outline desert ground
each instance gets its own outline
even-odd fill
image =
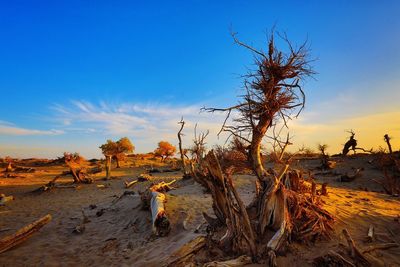
[[[14,196],[15,199],[0,206],[0,238],[10,235],[22,227],[47,214],[52,215],[52,220],[29,239],[15,247],[0,254],[0,266],[164,266],[173,265],[175,253],[184,245],[197,237],[207,235],[207,223],[201,212],[213,215],[211,194],[206,194],[201,186],[192,179],[182,179],[182,172],[178,170],[165,172],[171,169],[170,163],[161,163],[159,159],[127,159],[120,168],[112,170],[112,179],[104,180],[105,172],[94,174],[95,182],[91,184],[80,184],[73,188],[57,188],[41,193],[31,192],[50,181],[61,172],[67,170],[66,166],[36,159],[20,160],[15,165],[35,169],[35,172],[24,173],[11,178],[0,178],[0,193]],[[377,182],[383,180],[383,173],[374,164],[375,156],[362,154],[335,158],[337,165],[332,171],[322,171],[318,169],[320,162],[319,158],[299,158],[293,161],[292,168],[299,169],[313,176],[317,185],[328,182],[328,196],[320,196],[325,209],[335,216],[334,231],[329,240],[319,240],[312,244],[292,242],[285,253],[277,256],[278,266],[315,266],[314,259],[332,250],[338,252],[347,246],[341,231],[346,228],[357,245],[362,251],[381,243],[391,243],[400,244],[400,201],[398,196],[391,196],[385,193]],[[157,237],[152,232],[152,221],[151,212],[142,208],[139,192],[143,191],[152,183],[174,181],[174,188],[167,193],[166,212],[171,224],[171,231],[166,237]],[[366,253],[372,256],[374,266],[400,266],[400,247],[395,245],[388,249],[377,249]],[[255,189],[255,175],[234,175],[234,182],[246,205]],[[205,250],[200,250],[193,260],[192,266],[200,266],[210,261],[232,259],[231,255],[218,254]],[[148,173],[150,168],[157,168],[160,172],[153,172],[149,181],[138,182],[127,190],[123,181],[132,181],[141,174]],[[340,175],[354,173],[356,168],[363,168],[362,175],[351,182],[340,182]],[[374,239],[368,242],[367,234],[371,224],[375,231]],[[71,184],[73,178],[63,177],[57,182],[61,184]],[[103,164],[98,161],[91,165]]]

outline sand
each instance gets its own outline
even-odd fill
[[[15,196],[15,200],[8,203],[0,208],[0,237],[10,234],[21,227],[49,213],[54,217],[52,221],[24,243],[0,255],[0,266],[161,266],[166,263],[173,253],[186,243],[200,235],[205,235],[206,224],[201,212],[212,214],[210,195],[204,194],[202,187],[190,180],[177,182],[177,188],[167,193],[166,211],[172,226],[170,234],[162,238],[152,236],[150,211],[142,210],[139,192],[148,187],[151,182],[139,182],[130,189],[136,194],[125,196],[116,201],[126,190],[122,181],[136,178],[145,169],[127,164],[120,169],[112,172],[118,178],[108,181],[99,180],[92,184],[79,186],[79,189],[57,189],[37,195],[29,192],[52,179],[56,175],[66,168],[62,166],[36,167],[37,172],[28,174],[23,178],[0,178],[0,193]],[[357,156],[339,160],[335,173],[354,172],[354,168],[364,167],[363,176],[350,183],[338,182],[339,175],[322,173],[314,175],[319,183],[328,182],[328,196],[323,198],[325,208],[336,216],[335,232],[330,241],[320,241],[312,246],[296,243],[291,244],[289,251],[286,255],[278,257],[278,263],[283,266],[311,266],[313,259],[331,250],[339,249],[339,243],[346,243],[340,231],[347,229],[362,250],[370,245],[385,242],[396,242],[400,244],[400,224],[397,219],[400,214],[399,198],[386,195],[372,179],[382,180],[382,172],[369,163],[371,156]],[[387,250],[378,250],[370,253],[386,266],[400,266],[400,248],[392,248]],[[254,177],[249,175],[235,176],[235,183],[246,202],[250,200],[254,191]],[[182,174],[178,172],[154,173],[152,182],[180,179]],[[320,172],[314,168],[320,163],[315,158],[295,162],[296,167]],[[81,234],[73,233],[74,228],[82,222],[82,210],[90,220]],[[376,228],[377,240],[370,244],[365,241],[368,229],[371,224]],[[104,184],[107,188],[99,189],[97,184]],[[104,172],[96,175],[98,179],[104,177]],[[72,179],[64,178],[60,182],[68,182]]]

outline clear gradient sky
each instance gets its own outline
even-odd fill
[[[275,23],[278,30],[285,31],[292,41],[299,44],[308,38],[316,61],[314,67],[318,74],[304,85],[307,97],[306,109],[299,119],[290,124],[295,149],[303,145],[314,148],[320,142],[329,144],[329,152],[337,153],[347,137],[346,129],[355,129],[359,145],[367,148],[384,146],[383,135],[387,133],[392,136],[395,149],[400,150],[400,1],[189,1],[1,1],[0,6],[0,90],[1,94],[0,117],[0,156],[34,157],[56,157],[64,151],[77,151],[88,157],[100,157],[99,145],[109,138],[116,139],[127,135],[136,146],[138,152],[152,151],[159,140],[166,140],[176,144],[177,123],[183,114],[188,123],[185,131],[187,144],[192,136],[194,123],[199,122],[200,129],[211,129],[209,143],[222,142],[216,138],[216,132],[222,121],[222,116],[197,113],[202,106],[227,106],[235,103],[241,87],[241,76],[252,63],[252,55],[244,49],[234,45],[229,33],[231,25],[242,40],[260,48],[265,47],[266,33]]]

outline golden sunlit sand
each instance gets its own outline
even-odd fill
[[[173,259],[172,254],[182,246],[195,238],[206,234],[207,224],[201,212],[212,213],[210,194],[204,194],[201,186],[192,180],[181,180],[182,172],[154,173],[150,182],[140,182],[131,189],[136,194],[124,196],[117,201],[125,190],[123,180],[133,180],[151,166],[166,169],[170,167],[158,160],[129,159],[122,163],[122,168],[113,170],[114,180],[103,181],[104,171],[95,175],[96,179],[95,184],[81,185],[76,188],[59,188],[38,195],[30,192],[46,183],[59,173],[67,169],[62,165],[48,165],[34,160],[20,161],[18,165],[35,168],[35,172],[15,178],[1,178],[0,192],[6,195],[12,195],[16,198],[0,208],[0,224],[1,236],[5,236],[47,214],[52,214],[52,221],[24,243],[0,255],[0,263],[5,266],[86,266],[90,265],[105,266],[159,266],[167,263]],[[277,261],[280,266],[312,266],[313,259],[331,250],[337,250],[346,242],[341,233],[342,229],[347,228],[358,245],[362,250],[379,243],[400,243],[400,202],[398,198],[385,194],[379,185],[372,180],[383,180],[382,172],[369,163],[375,157],[367,155],[356,155],[338,160],[337,173],[351,172],[355,168],[364,167],[363,176],[350,183],[338,182],[339,176],[331,173],[314,175],[318,184],[328,182],[328,196],[323,196],[324,207],[336,217],[333,238],[328,241],[319,241],[316,246],[297,243],[293,243],[285,257],[278,256]],[[143,191],[151,182],[170,181],[178,178],[175,189],[167,193],[166,213],[170,214],[171,232],[167,237],[155,238],[152,234],[150,212],[141,209],[141,202],[138,192]],[[371,253],[381,266],[396,266],[400,264],[400,247],[385,250],[376,250]],[[240,175],[235,177],[234,181],[246,201],[251,201],[250,193],[254,191],[254,176]],[[299,159],[295,167],[318,173],[319,159]],[[74,228],[82,222],[82,209],[89,220],[82,234],[73,233]],[[371,242],[366,242],[369,225],[375,226],[376,239]],[[207,262],[208,256],[203,252],[198,255],[197,262]],[[62,183],[70,183],[72,178],[62,178]],[[106,188],[98,188],[101,183]]]

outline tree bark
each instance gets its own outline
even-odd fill
[[[179,147],[181,162],[183,170],[184,175],[184,179],[185,178],[189,176],[188,172],[186,168],[186,165],[183,151],[182,144],[182,139],[181,137],[183,128],[184,128],[185,123],[182,118],[179,124],[181,124],[181,126],[180,130],[179,130],[177,135],[179,142]]]
[[[115,156],[116,164],[116,168],[120,168],[120,162],[117,156]]]
[[[106,155],[105,167],[106,169],[106,178],[107,180],[111,178],[111,160],[112,156]]]

